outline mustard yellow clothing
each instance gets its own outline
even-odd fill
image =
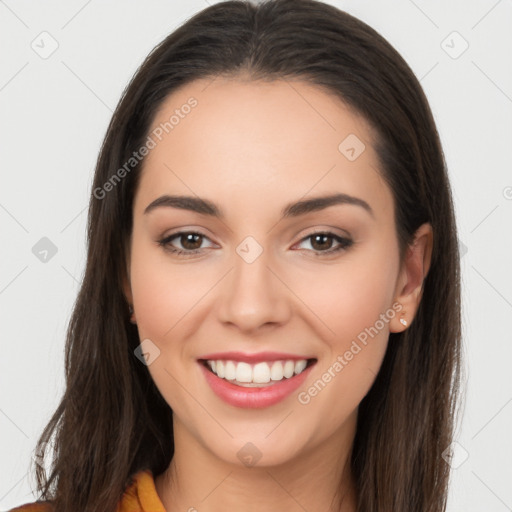
[[[150,470],[145,470],[137,473],[132,484],[128,486],[118,504],[116,512],[166,512],[164,507],[156,491],[153,475]],[[9,512],[52,512],[51,504],[44,502],[33,502],[14,508]]]

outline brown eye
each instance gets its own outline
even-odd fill
[[[181,255],[190,255],[201,252],[206,248],[212,247],[212,244],[206,236],[201,233],[195,232],[184,232],[178,232],[164,238],[157,243],[167,251]],[[205,241],[210,242],[209,246],[204,247],[203,244]]]
[[[333,237],[329,235],[325,234],[316,234],[311,236],[311,244],[314,249],[321,251],[329,249],[332,247]]]
[[[342,237],[330,232],[319,232],[317,233],[313,233],[302,239],[299,245],[301,245],[309,241],[309,247],[301,247],[313,251],[314,255],[320,256],[330,254],[347,249],[354,243],[351,239]]]
[[[179,239],[182,245],[182,247],[188,250],[192,250],[199,249],[201,246],[203,236],[199,234],[195,233],[187,233],[179,235]]]

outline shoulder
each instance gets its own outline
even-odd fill
[[[132,482],[125,491],[118,508],[117,512],[166,512],[164,507],[156,490],[154,476],[151,470],[142,470],[133,475]]]
[[[164,507],[157,493],[154,479],[152,471],[148,470],[141,470],[131,477],[130,481],[121,498],[116,512],[166,512]],[[49,502],[34,502],[25,504],[10,510],[7,512],[53,512],[53,505]]]

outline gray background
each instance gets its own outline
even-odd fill
[[[27,470],[37,438],[63,393],[63,352],[65,331],[84,266],[86,209],[95,161],[108,123],[121,92],[147,53],[172,30],[211,1],[87,1],[49,2],[0,0],[0,46],[3,55],[0,70],[0,167],[2,174],[0,193],[1,252],[0,295],[2,357],[0,361],[0,510],[33,500]],[[454,192],[462,252],[464,340],[466,359],[466,402],[452,459],[453,470],[449,511],[512,511],[512,391],[510,366],[512,362],[511,324],[512,312],[512,153],[512,1],[452,1],[402,0],[384,2],[355,0],[329,2],[362,19],[386,37],[408,62],[420,80],[429,99],[441,135]]]

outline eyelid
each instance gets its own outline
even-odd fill
[[[298,236],[298,242],[293,243],[295,245],[307,238],[317,234],[324,234],[332,236],[334,238],[338,238],[342,239],[353,240],[353,236],[346,230],[333,226],[325,225],[306,229],[301,231]]]
[[[159,235],[159,240],[167,239],[180,234],[186,234],[193,233],[198,234],[210,240],[212,240],[213,235],[210,235],[210,231],[202,226],[190,225],[181,226],[161,231],[162,235]]]
[[[311,236],[317,234],[330,234],[334,236],[337,236],[341,238],[352,238],[351,234],[347,231],[338,227],[325,225],[319,227],[309,228],[303,231],[300,236],[300,241],[306,237]]]

